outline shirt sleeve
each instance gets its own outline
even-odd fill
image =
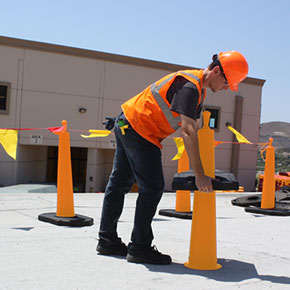
[[[188,81],[182,86],[176,89],[174,93],[172,98],[170,110],[180,114],[182,114],[190,118],[195,120],[199,118],[200,116],[202,106],[200,104],[197,109],[197,106],[199,98],[199,93],[197,88],[196,85]]]

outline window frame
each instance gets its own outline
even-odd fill
[[[6,109],[4,110],[0,109],[0,114],[8,115],[10,111],[10,103],[11,87],[11,83],[7,82],[0,81],[0,86],[5,86],[7,87],[6,102]]]
[[[221,107],[218,106],[204,105],[202,110],[203,112],[209,109],[212,110],[216,110],[217,112],[217,127],[215,128],[213,128],[209,127],[212,129],[216,132],[219,132],[220,131],[220,127],[221,113]]]

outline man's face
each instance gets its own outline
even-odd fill
[[[217,92],[222,90],[226,90],[230,87],[229,86],[225,76],[221,70],[219,66],[215,66],[211,72],[211,79],[209,85],[210,89],[214,92]]]

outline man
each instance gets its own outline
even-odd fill
[[[115,120],[115,135],[117,144],[112,172],[105,192],[97,251],[101,254],[126,256],[128,262],[156,264],[171,264],[171,256],[160,253],[155,246],[151,246],[153,238],[151,223],[164,190],[164,180],[161,161],[161,141],[174,132],[180,127],[186,150],[188,154],[191,167],[195,171],[197,189],[202,192],[213,192],[211,178],[205,175],[200,158],[197,132],[198,128],[196,120],[200,117],[201,108],[206,95],[206,88],[210,88],[214,92],[230,89],[236,91],[240,82],[248,75],[248,65],[243,55],[236,51],[220,52],[213,56],[211,64],[205,70],[186,70],[170,74],[149,86],[139,94],[129,100],[122,105],[122,112]],[[125,194],[129,192],[136,179],[138,186],[139,192],[136,204],[134,224],[130,242],[127,247],[117,235],[117,223],[122,212]]]

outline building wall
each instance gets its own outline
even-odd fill
[[[100,129],[104,128],[102,124],[106,116],[116,116],[120,111],[120,106],[124,101],[138,93],[149,84],[172,71],[183,68],[180,66],[93,52],[88,51],[38,43],[4,38],[0,38],[0,60],[2,65],[0,69],[0,80],[12,83],[9,115],[0,115],[1,128],[44,128],[56,126],[61,126],[61,120],[67,120],[69,128],[77,131],[70,131],[72,147],[88,147],[87,183],[85,191],[103,191],[111,170],[115,144],[113,134],[106,138],[88,139],[82,138],[77,130]],[[45,182],[46,171],[47,146],[58,146],[58,137],[46,130],[39,131],[19,131],[19,139],[18,156],[15,162],[5,154],[0,147],[0,184],[8,185],[33,181]],[[220,131],[216,132],[215,139],[222,141],[233,141],[233,135],[225,126],[226,122],[234,122],[235,98],[237,94],[243,97],[244,103],[242,122],[242,132],[250,141],[257,142],[259,134],[262,80],[250,79],[242,83],[238,92],[225,91],[214,94],[208,89],[205,104],[221,107]],[[240,161],[238,167],[238,180],[248,190],[253,190],[256,165],[257,150],[256,146],[240,145]],[[170,161],[176,153],[176,149],[172,136],[180,136],[178,131],[163,142],[164,147],[162,151],[166,189],[171,191],[171,180],[177,169],[177,161]],[[231,160],[232,144],[223,144],[216,147],[216,168],[227,171],[231,171]],[[42,135],[42,144],[32,145],[30,141],[31,134]],[[78,108],[86,108],[86,113],[80,113]]]

